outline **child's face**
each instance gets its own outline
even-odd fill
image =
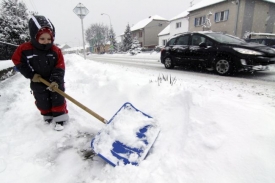
[[[41,44],[50,44],[51,42],[51,38],[50,34],[46,33],[44,33],[39,37],[38,42]]]

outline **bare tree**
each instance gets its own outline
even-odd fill
[[[89,42],[90,46],[100,48],[101,46],[105,47],[105,46],[109,40],[109,29],[108,27],[103,25],[104,24],[95,23],[97,24],[91,24],[89,28],[86,30],[85,35],[86,41]]]

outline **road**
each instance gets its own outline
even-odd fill
[[[163,73],[170,73],[168,74],[175,73],[185,75],[185,74],[192,75],[200,75],[203,77],[222,77],[215,74],[213,72],[202,69],[191,69],[180,67],[176,67],[175,69],[169,70],[165,69],[163,65],[162,63],[161,65],[159,58],[156,56],[149,55],[147,56],[136,56],[124,55],[120,56],[116,55],[106,55],[108,54],[100,55],[96,55],[92,54],[87,56],[87,59],[93,60],[99,62],[110,63],[122,65],[126,65],[128,66],[142,68],[151,69],[159,71]],[[271,84],[275,84],[275,65],[271,65],[271,70],[265,71],[260,71],[252,73],[238,73],[233,76],[231,76],[231,79],[236,80],[243,79],[252,80],[256,80],[270,82]]]
[[[121,56],[103,55],[89,55],[88,54],[87,59],[90,59],[96,61],[108,63],[121,64],[135,67],[144,68],[148,68],[156,70],[160,69],[163,70],[164,68],[162,64],[158,60],[158,58],[150,58],[146,57],[142,58],[143,57],[127,56]]]

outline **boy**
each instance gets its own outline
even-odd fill
[[[45,122],[50,123],[55,120],[55,130],[59,131],[64,129],[64,123],[69,119],[65,98],[52,90],[54,87],[58,88],[63,91],[65,90],[64,85],[65,65],[63,56],[60,49],[53,44],[55,36],[55,30],[54,26],[49,19],[43,16],[35,16],[30,17],[29,24],[29,29],[31,41],[22,44],[17,48],[12,57],[12,60],[16,67],[23,76],[31,80],[30,86],[32,90],[35,99],[35,103],[41,114]],[[39,77],[43,78],[51,83],[49,87],[40,82]]]

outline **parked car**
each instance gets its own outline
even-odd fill
[[[269,33],[249,33],[249,34],[245,40],[246,42],[262,44],[268,46],[273,47],[271,48],[275,48],[275,34]]]
[[[272,47],[273,48],[275,48],[275,38],[253,38],[249,39],[245,39],[246,42],[252,43],[256,43],[261,44]]]
[[[266,70],[268,64],[275,64],[275,49],[264,45],[248,43],[241,39],[230,35],[217,32],[188,32],[177,35],[169,40],[161,52],[161,62],[167,69],[171,69],[175,66],[189,65],[206,67],[209,70],[213,70],[220,75],[227,75],[231,74],[235,71],[249,71]]]

